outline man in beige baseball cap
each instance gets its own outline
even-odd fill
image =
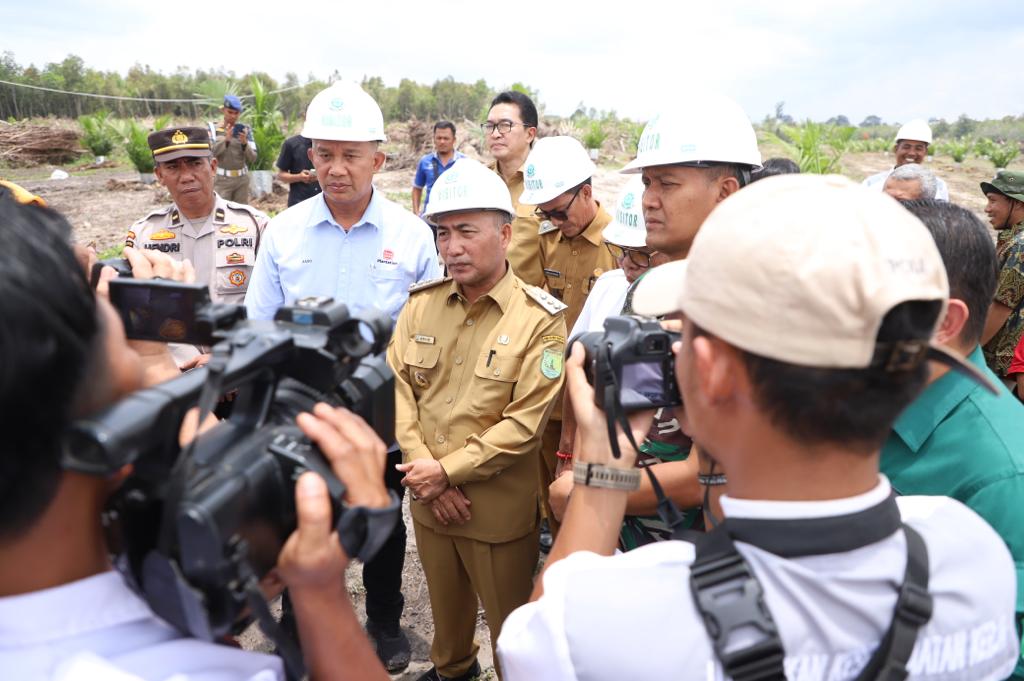
[[[576,343],[565,371],[580,434],[573,491],[560,533],[530,600],[506,619],[497,645],[505,679],[780,678],[811,667],[858,679],[903,678],[890,670],[909,670],[911,679],[923,678],[925,659],[912,656],[915,641],[969,640],[971,631],[989,630],[992,645],[983,656],[963,656],[956,668],[962,678],[999,679],[1010,674],[1020,650],[1014,619],[1016,580],[1012,558],[999,536],[973,511],[949,497],[898,496],[879,470],[879,452],[897,416],[925,386],[930,359],[987,382],[960,357],[931,342],[949,297],[945,266],[927,228],[891,198],[837,176],[790,175],[765,179],[730,196],[716,207],[696,234],[687,263],[674,262],[651,271],[635,291],[633,310],[651,315],[683,312],[683,338],[674,344],[676,377],[686,409],[678,411],[695,443],[728,474],[728,492],[720,498],[725,520],[695,541],[662,541],[613,556],[627,498],[638,482],[633,446],[619,433],[620,458],[611,455],[607,424],[584,373],[584,349]],[[646,432],[650,412],[629,416],[634,439]]]

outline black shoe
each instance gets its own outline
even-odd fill
[[[406,635],[398,624],[388,627],[378,626],[371,621],[367,621],[366,630],[375,646],[377,656],[389,673],[397,673],[406,669],[410,663],[411,655],[411,645]]]
[[[545,519],[541,521],[539,540],[540,550],[545,555],[549,553],[553,545],[553,538],[548,521]]]
[[[417,681],[473,681],[481,675],[481,668],[478,661],[474,661],[470,669],[462,675],[455,677],[447,677],[440,675],[437,671],[436,667],[433,667],[418,678]]]

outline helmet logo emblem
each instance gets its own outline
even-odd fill
[[[527,167],[526,172],[526,176],[532,178],[535,174],[535,168],[533,164],[529,164]]]
[[[339,111],[343,108],[344,104],[343,100],[339,98],[336,98],[331,100],[329,105],[332,110]]]
[[[634,194],[631,192],[625,195],[622,201],[622,208],[625,210],[629,210],[632,208],[634,201]]]

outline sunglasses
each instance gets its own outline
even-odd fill
[[[650,268],[652,257],[658,253],[656,251],[649,253],[634,248],[622,247],[608,242],[604,242],[607,249],[616,260],[626,257],[637,267],[646,268]]]
[[[580,185],[575,191],[571,200],[567,206],[563,209],[551,211],[545,211],[537,207],[534,212],[536,216],[543,220],[549,220],[566,221],[568,218],[568,213],[584,185]]]

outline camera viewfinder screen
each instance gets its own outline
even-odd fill
[[[128,286],[110,286],[111,301],[118,310],[123,321],[127,337],[134,340],[149,340],[163,342],[195,343],[195,297],[193,291],[161,286],[132,285]]]
[[[623,409],[628,412],[660,407],[672,404],[671,396],[667,394],[665,380],[665,371],[672,365],[662,357],[654,361],[623,364],[620,380],[620,397]]]

